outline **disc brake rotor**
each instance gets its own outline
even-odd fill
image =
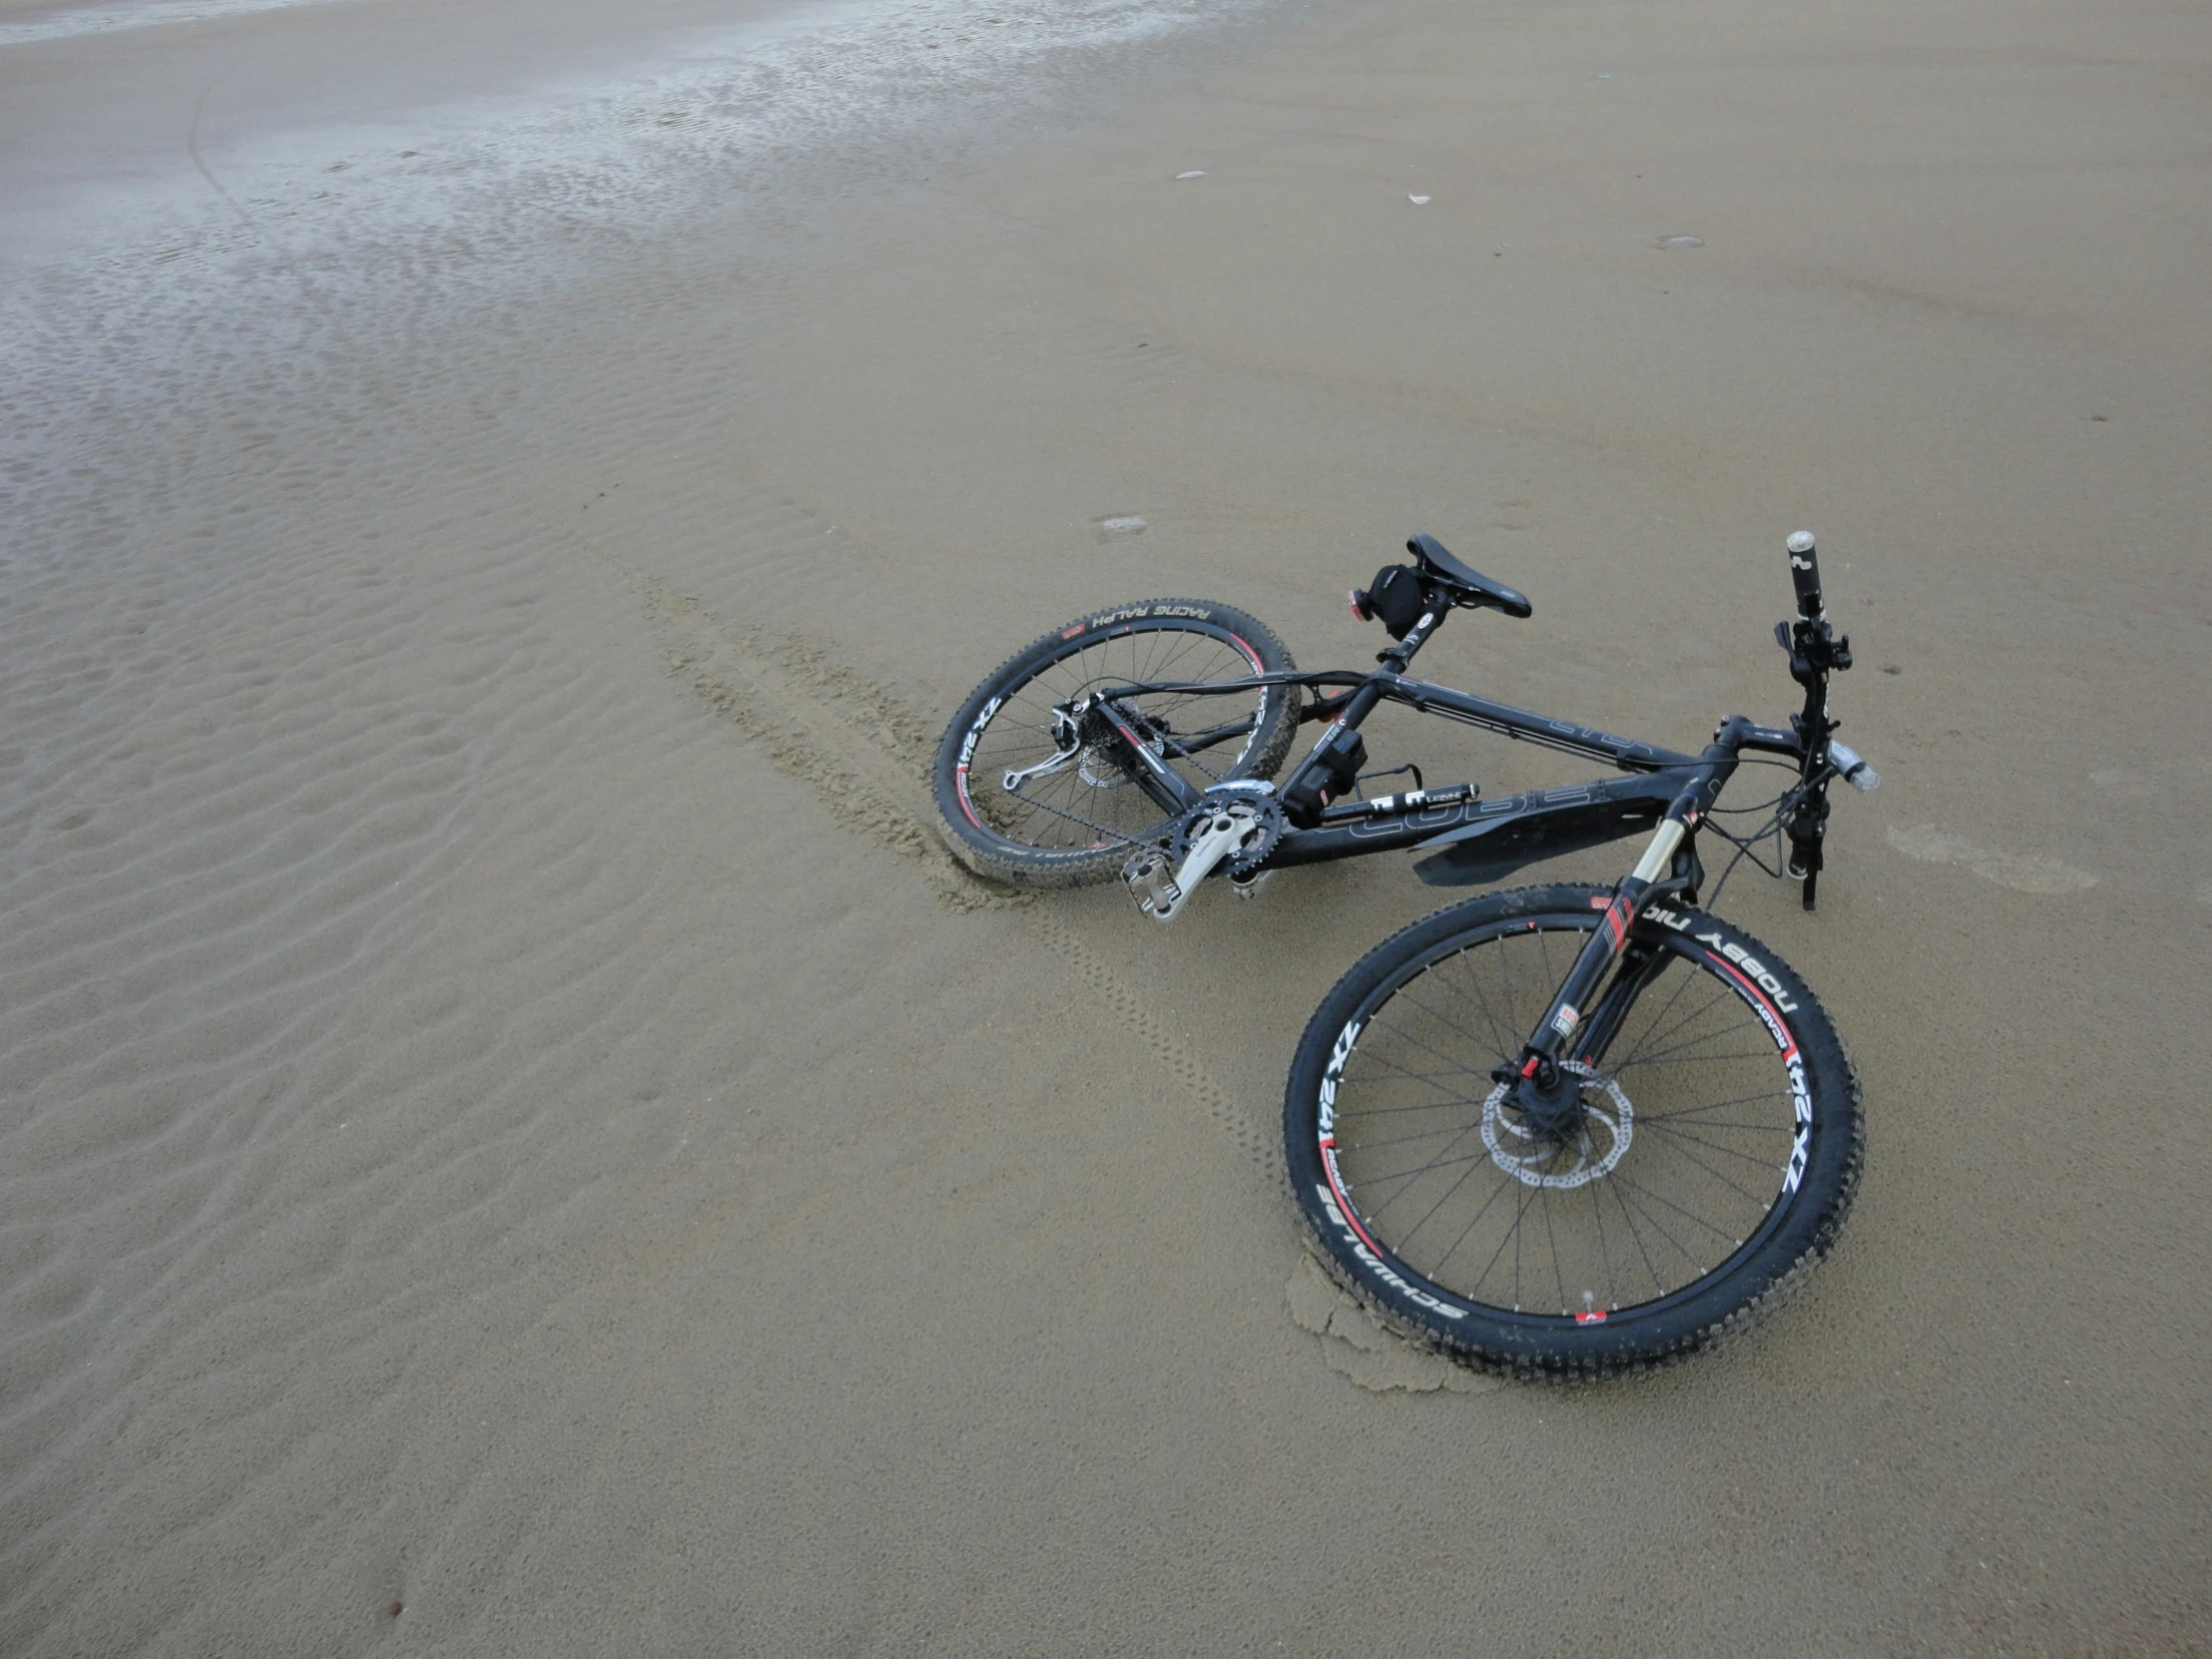
[[[1633,1139],[1633,1107],[1619,1084],[1582,1061],[1567,1061],[1561,1068],[1582,1078],[1583,1122],[1573,1138],[1563,1142],[1539,1135],[1506,1113],[1504,1102],[1511,1086],[1500,1082],[1484,1100],[1481,1124],[1482,1139],[1495,1165],[1527,1186],[1557,1190],[1578,1188],[1613,1171]]]

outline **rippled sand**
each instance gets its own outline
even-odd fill
[[[911,6],[805,14],[558,7],[522,42],[502,6],[423,7],[364,1],[0,45],[0,1650],[10,1655],[681,1652],[2202,1652],[2208,1621],[2202,978],[2211,916],[2204,698],[2206,29],[2170,10],[1690,8]],[[1373,653],[1337,596],[1423,528],[1535,598],[1533,620],[1463,619],[1421,661],[1436,678],[1684,745],[1727,709],[1783,710],[1781,535],[1813,523],[1862,660],[1836,700],[1887,787],[1839,802],[1820,914],[1739,872],[1724,903],[1818,985],[1867,1081],[1871,1166],[1844,1248],[1782,1317],[1698,1365],[1603,1390],[1499,1388],[1384,1338],[1306,1267],[1275,1153],[1281,1079],[1306,1013],[1364,949],[1436,901],[1399,862],[1303,871],[1159,929],[1111,890],[1019,903],[970,882],[929,837],[920,772],[948,710],[1017,643],[1098,603],[1196,590],[1258,611],[1309,665]],[[1573,774],[1503,744],[1385,725],[1431,773],[1503,791]]]

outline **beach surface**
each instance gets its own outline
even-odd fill
[[[2212,1652],[2206,974],[2212,926],[2207,418],[2212,415],[2212,15],[2167,4],[1493,4],[1483,0],[857,4],[339,0],[298,6],[0,8],[0,1538],[4,1654],[1658,1653],[2167,1655]],[[1364,664],[1382,641],[1341,600],[1419,530],[1535,600],[1530,621],[1464,615],[1420,659],[1426,678],[1683,748],[1728,712],[1786,715],[1784,535],[1817,530],[1833,609],[1859,653],[1834,702],[1885,787],[1837,800],[1819,912],[1743,870],[1720,904],[1817,987],[1864,1080],[1870,1161],[1842,1247],[1781,1314],[1693,1365],[1603,1387],[1522,1386],[1460,1372],[1382,1333],[1310,1266],[1280,1168],[1281,1084],[1306,1016],[1361,953],[1444,899],[1392,856],[1281,874],[1252,905],[1209,891],[1164,929],[1110,887],[1017,902],[961,872],[932,834],[923,772],[950,711],[1011,650],[1106,603],[1193,594],[1254,611],[1310,666]],[[1499,795],[1587,770],[1476,734],[1379,717],[1370,745]],[[1533,871],[1612,879],[1618,848]]]

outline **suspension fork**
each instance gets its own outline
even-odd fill
[[[1637,923],[1655,887],[1673,891],[1677,858],[1738,763],[1738,752],[1751,727],[1742,717],[1732,717],[1705,752],[1696,773],[1668,809],[1634,870],[1617,885],[1599,923],[1585,943],[1518,1057],[1492,1074],[1513,1088],[1513,1103],[1535,1126],[1564,1134],[1579,1120],[1579,1080],[1564,1071],[1561,1061],[1578,1056],[1593,1060],[1605,1051],[1637,995],[1664,969],[1668,953],[1631,941]]]
[[[1573,1046],[1571,1057],[1595,1067],[1601,1065],[1628,1014],[1674,960],[1674,953],[1650,938],[1638,938],[1630,920],[1627,943],[1619,950],[1616,967],[1582,1024],[1579,1042]],[[1696,906],[1706,874],[1698,857],[1694,830],[1676,846],[1668,878],[1647,885],[1634,899],[1635,918],[1640,919],[1651,902],[1662,897],[1677,897],[1685,905]]]
[[[1598,1068],[1631,1009],[1666,969],[1674,957],[1662,945],[1632,939],[1618,955],[1617,967],[1582,1026],[1580,1042],[1574,1046],[1571,1057]]]

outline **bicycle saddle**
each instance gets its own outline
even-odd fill
[[[1456,604],[1497,609],[1511,617],[1526,618],[1532,614],[1532,603],[1520,593],[1485,576],[1460,561],[1431,536],[1418,533],[1406,542],[1407,551],[1414,556],[1426,578],[1450,590]]]

